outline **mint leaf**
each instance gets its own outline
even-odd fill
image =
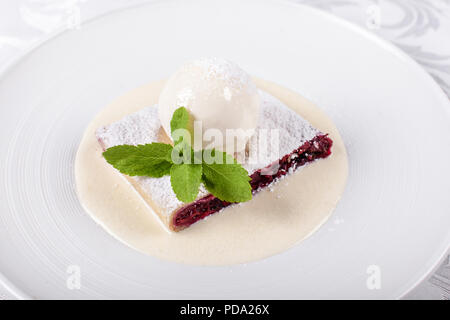
[[[183,202],[191,202],[195,200],[198,194],[202,175],[202,165],[186,164],[174,164],[170,170],[171,182],[172,188],[178,199]]]
[[[121,145],[109,148],[103,153],[103,155],[107,162],[122,173],[131,176],[161,177],[170,173],[170,169],[172,165],[171,154],[173,148],[171,145],[160,143],[153,143],[149,144],[135,146],[131,145]]]
[[[249,182],[250,178],[247,171],[230,156],[223,152],[216,150],[206,150],[203,152],[208,152],[212,157],[216,157],[222,160],[220,164],[216,162],[209,164],[203,161],[202,168],[203,173],[202,180],[207,190],[222,201],[233,202],[242,202],[251,200],[252,196],[251,186]]]
[[[170,124],[171,128],[171,134],[175,145],[181,142],[189,143],[191,146],[194,137],[193,132],[193,121],[187,109],[183,107],[179,107],[181,108],[176,109],[172,116]]]

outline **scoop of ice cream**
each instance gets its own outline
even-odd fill
[[[158,113],[164,130],[170,137],[170,121],[175,110],[181,106],[187,108],[191,115],[197,123],[196,128],[200,128],[197,124],[201,123],[203,134],[203,148],[207,147],[227,151],[231,150],[240,151],[244,149],[252,130],[256,128],[258,119],[260,102],[257,90],[249,75],[236,64],[226,60],[217,58],[209,58],[192,61],[181,67],[167,82],[159,98]],[[218,131],[222,137],[217,136]],[[234,147],[230,146],[232,140]]]

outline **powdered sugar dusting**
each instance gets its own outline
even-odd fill
[[[250,138],[248,147],[249,156],[247,160],[243,165],[250,174],[259,169],[263,168],[276,161],[285,155],[290,153],[304,143],[314,138],[320,131],[311,126],[311,124],[286,106],[280,101],[271,95],[259,89],[261,100],[260,114],[256,133]]]
[[[203,69],[206,75],[206,79],[216,78],[224,80],[232,86],[236,88],[242,88],[248,86],[255,87],[249,75],[235,63],[221,58],[213,57],[211,58],[204,58],[192,61],[192,64]]]
[[[157,112],[157,108],[148,107],[122,118],[121,120],[100,128],[96,131],[96,135],[99,140],[101,140],[105,147],[108,148],[118,145],[126,144],[131,145],[136,145],[156,142],[158,138],[158,133],[161,127],[161,124],[158,118]]]
[[[277,99],[266,92],[260,91],[261,103],[258,126],[255,135],[250,139],[248,148],[249,156],[242,162],[245,169],[251,174],[258,169],[265,167],[276,161],[283,156],[290,153],[301,145],[310,140],[321,132],[314,128],[308,122]],[[151,106],[143,109],[109,125],[99,128],[96,133],[98,139],[106,149],[117,145],[126,144],[134,145],[158,142],[158,136],[161,126],[157,113],[157,107]],[[131,177],[160,209],[160,213],[169,217],[172,213],[183,205],[176,197],[171,187],[169,175],[161,178],[137,177]],[[198,196],[200,198],[208,194],[207,190],[202,186]],[[257,155],[257,162],[251,155]]]

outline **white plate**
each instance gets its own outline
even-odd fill
[[[397,298],[414,286],[436,263],[450,243],[450,196],[450,103],[438,86],[424,71],[403,53],[368,33],[328,15],[306,7],[278,1],[230,1],[226,3],[196,0],[157,3],[113,13],[85,24],[82,29],[63,33],[30,53],[3,74],[0,84],[0,268],[3,280],[16,295],[23,297],[54,298]],[[149,81],[166,77],[185,60],[203,56],[222,56],[235,61],[252,74],[292,88],[313,100],[332,117],[340,130],[348,149],[350,173],[347,189],[332,218],[310,238],[286,252],[258,262],[226,267],[194,267],[165,262],[133,251],[106,233],[82,210],[75,193],[73,166],[75,153],[84,129],[95,114],[109,102],[129,90]],[[366,284],[372,264],[381,270],[381,289],[371,291]],[[66,283],[71,271],[70,266],[80,266],[81,290],[69,290]]]

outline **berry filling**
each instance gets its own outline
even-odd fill
[[[275,180],[283,176],[301,166],[316,159],[328,157],[331,153],[331,149],[333,142],[327,135],[320,135],[305,143],[291,153],[286,155],[276,163],[270,165],[265,168],[256,171],[250,176],[251,180],[250,183],[254,193],[269,185]],[[173,229],[180,230],[187,227],[201,219],[222,209],[232,204],[221,200],[212,195],[208,195],[200,199],[179,209],[173,216]],[[270,173],[276,170],[275,174]]]

